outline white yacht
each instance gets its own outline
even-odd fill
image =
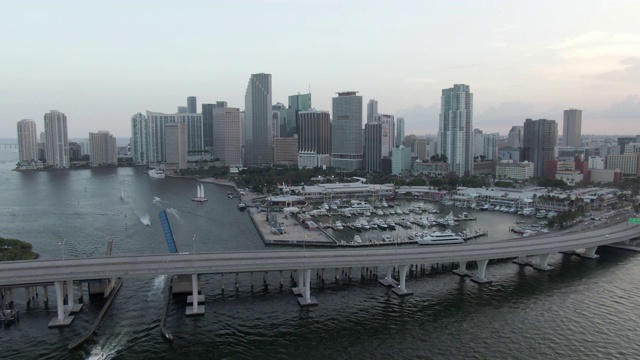
[[[163,170],[159,169],[151,169],[148,171],[148,175],[153,178],[165,178],[165,174]]]
[[[444,232],[433,232],[415,240],[421,245],[457,244],[465,243],[462,237],[448,230]]]
[[[105,360],[106,358],[106,354],[102,351],[100,347],[95,347],[91,352],[87,360]]]
[[[354,242],[357,243],[362,243],[362,240],[360,236],[356,234],[353,239]]]

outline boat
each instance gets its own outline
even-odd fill
[[[393,240],[392,236],[390,235],[382,235],[381,241],[385,243],[391,243]]]
[[[100,347],[95,347],[91,352],[87,360],[105,360],[106,358],[106,354],[102,351]]]
[[[356,234],[353,239],[354,242],[357,243],[362,243],[362,240],[360,236]]]
[[[200,202],[204,202],[208,200],[204,197],[204,188],[203,184],[197,184],[197,195],[196,197],[191,199],[193,201]]]
[[[415,240],[421,245],[434,245],[457,244],[461,244],[465,242],[462,237],[454,233],[449,230],[442,232],[433,232]]]
[[[246,209],[246,204],[241,202],[241,203],[238,204],[238,209],[242,211]]]
[[[165,178],[165,174],[163,170],[159,169],[151,169],[148,171],[148,175],[153,178]]]

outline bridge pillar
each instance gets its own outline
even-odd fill
[[[43,287],[44,297],[44,307],[47,308],[48,306],[49,299],[48,296],[48,285],[44,285]]]
[[[317,298],[310,296],[310,285],[311,271],[312,270],[308,269],[304,271],[304,296],[298,298],[299,305],[302,307],[313,306],[318,306]]]
[[[297,296],[303,296],[304,294],[304,270],[300,269],[297,271],[298,277],[297,287],[292,288],[292,292]]]
[[[458,269],[452,271],[453,273],[462,277],[472,276],[468,273],[470,272],[467,272],[466,267],[467,262],[465,261],[461,261],[460,260]]]
[[[198,295],[198,274],[192,274],[192,299],[191,297],[192,307],[187,307],[186,312],[186,316],[191,316],[204,315],[205,309],[205,305],[199,306],[198,304],[202,298],[202,302],[204,302],[204,295]],[[186,300],[189,302],[189,299]]]
[[[83,305],[81,304],[76,304],[74,300],[73,281],[74,280],[67,280],[67,310],[70,314],[79,312]]]
[[[549,257],[552,254],[548,253],[546,254],[542,254],[538,255],[539,259],[539,264],[535,266],[534,265],[534,269],[542,271],[547,271],[552,269],[554,267],[548,266]]]
[[[379,279],[378,282],[383,285],[389,287],[394,287],[398,286],[398,282],[397,281],[393,279],[393,267],[389,265],[386,269],[386,274],[384,279]]]
[[[223,294],[225,289],[224,284],[224,273],[221,273],[221,291]]]
[[[523,266],[531,265],[530,261],[526,258],[528,257],[526,256],[522,255],[524,256],[520,256],[516,259],[512,260],[512,264],[513,263]]]
[[[477,261],[478,269],[476,275],[477,276],[472,277],[471,280],[476,283],[481,284],[487,284],[492,282],[492,280],[487,279],[486,276],[486,268],[488,263],[488,259],[484,259],[486,260],[479,260]]]
[[[7,303],[12,310],[13,307],[13,299],[12,290],[10,287],[7,291]]]
[[[400,266],[399,267],[399,277],[400,283],[398,287],[392,289],[393,292],[397,295],[401,297],[407,296],[413,294],[413,292],[407,290],[406,287],[406,277],[408,269],[408,265],[402,265]]]
[[[596,250],[597,250],[597,246],[593,246],[595,247],[586,248],[584,254],[580,254],[581,257],[583,257],[591,259],[595,259],[599,257],[599,255],[595,254]]]
[[[56,292],[57,306],[57,317],[53,318],[48,324],[48,328],[56,327],[60,327],[69,326],[73,320],[75,316],[71,316],[65,313],[64,300],[64,281],[55,281],[54,284]]]

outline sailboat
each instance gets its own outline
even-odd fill
[[[204,197],[204,188],[203,184],[197,184],[197,195],[196,197],[191,199],[193,201],[200,202],[204,202],[208,200]]]
[[[124,195],[122,187],[120,187],[120,192],[119,199],[123,200],[124,199]]]

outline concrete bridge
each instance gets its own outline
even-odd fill
[[[65,320],[65,311],[62,307],[65,280],[70,291],[73,281],[122,277],[147,276],[170,274],[175,275],[192,275],[193,306],[187,309],[187,315],[204,314],[204,306],[198,306],[198,283],[197,274],[218,274],[279,271],[298,271],[298,286],[293,292],[302,295],[298,300],[301,306],[318,305],[310,293],[310,275],[312,269],[367,267],[381,266],[386,268],[386,276],[382,283],[394,287],[393,291],[400,296],[410,295],[405,282],[407,271],[411,264],[460,263],[459,268],[454,272],[462,276],[472,276],[472,280],[478,283],[490,283],[486,275],[487,262],[492,259],[514,258],[516,263],[533,265],[538,270],[549,270],[548,262],[550,255],[560,252],[571,252],[584,249],[581,255],[590,258],[598,257],[595,253],[598,246],[624,242],[640,237],[640,226],[624,222],[602,228],[579,231],[564,231],[537,236],[511,239],[506,241],[457,245],[394,247],[370,249],[265,251],[221,252],[197,254],[177,254],[73,259],[42,261],[24,261],[0,263],[0,288],[19,286],[34,286],[54,283],[58,299],[58,323],[62,324]],[[466,271],[466,262],[476,261],[479,268],[472,274]],[[398,282],[392,278],[391,269],[397,265],[399,272]]]

